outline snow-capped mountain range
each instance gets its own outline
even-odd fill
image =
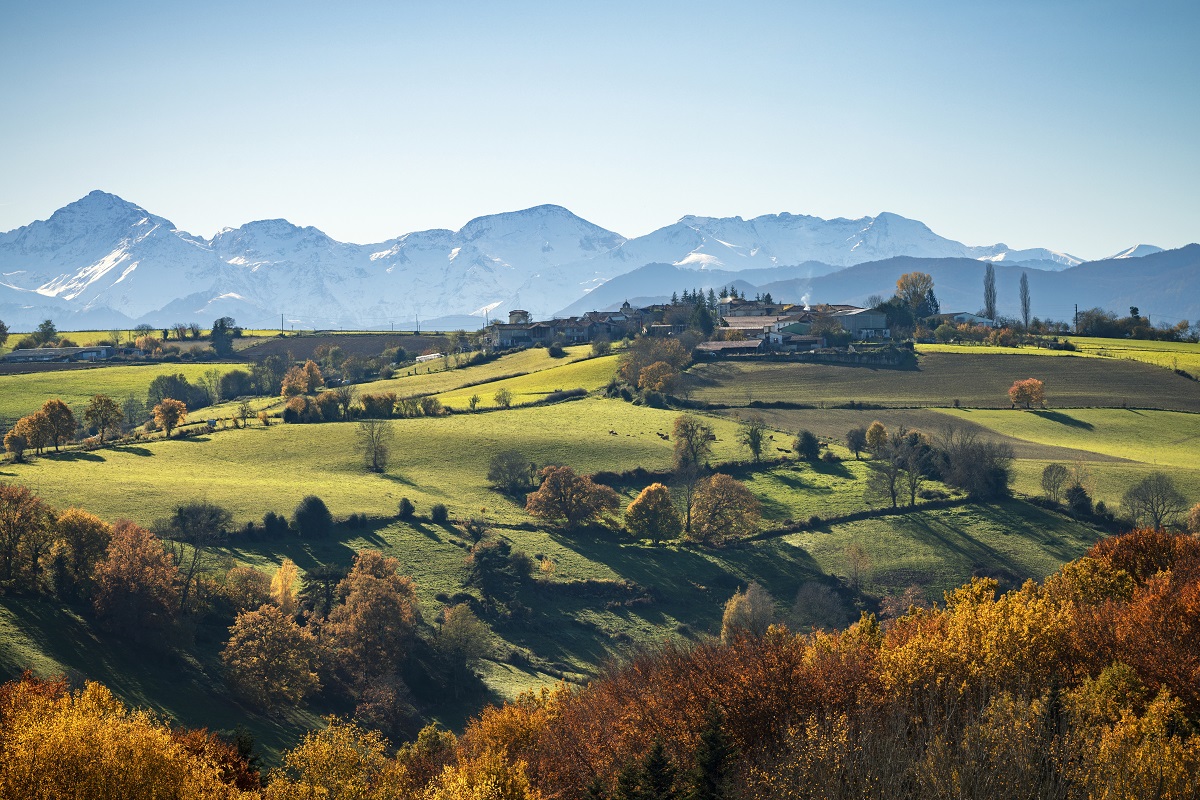
[[[856,265],[896,257],[965,258],[1063,271],[1083,261],[1051,249],[1013,250],[1004,245],[970,246],[939,236],[922,223],[889,212],[850,221],[783,213],[750,219],[689,216],[642,237],[627,239],[551,204],[473,219],[457,232],[442,229],[409,233],[375,245],[340,243],[313,227],[298,227],[284,220],[257,221],[204,238],[177,229],[172,223],[114,195],[96,191],[41,220],[0,235],[0,317],[14,329],[26,329],[48,317],[64,328],[103,327],[144,322],[157,326],[231,316],[244,326],[271,327],[283,321],[296,327],[399,328],[473,314],[481,323],[486,312],[521,307],[542,318],[553,314],[608,281],[654,262],[701,270],[758,270],[799,266],[811,278]],[[1139,244],[1113,258],[1137,258],[1161,249]]]

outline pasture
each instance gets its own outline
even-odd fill
[[[357,423],[259,426],[167,441],[161,439],[87,452],[73,451],[0,467],[0,479],[27,484],[55,506],[80,505],[107,519],[127,517],[143,523],[165,515],[180,498],[202,497],[230,508],[240,522],[257,519],[268,509],[289,513],[306,494],[320,495],[338,517],[359,512],[374,516],[393,516],[400,497],[409,496],[424,514],[433,503],[445,503],[454,515],[483,517],[512,524],[526,520],[522,508],[486,487],[488,460],[499,450],[518,449],[538,464],[563,463],[587,473],[603,470],[666,469],[671,465],[672,444],[659,436],[669,435],[677,412],[651,409],[603,399],[586,399],[549,406],[443,417],[393,420],[394,442],[387,472],[377,475],[365,471],[356,441]],[[739,458],[735,423],[715,418],[714,462]]]
[[[79,416],[94,394],[107,394],[119,403],[132,393],[144,402],[149,385],[157,376],[183,374],[194,384],[207,371],[215,369],[223,373],[245,366],[229,363],[159,363],[155,364],[127,364],[58,371],[0,375],[0,417],[13,420],[37,410],[47,399],[60,398]]]
[[[1085,474],[1084,484],[1094,498],[1116,507],[1126,488],[1154,471],[1164,471],[1170,475],[1191,503],[1200,502],[1200,460],[1196,456],[1200,443],[1200,415],[1127,409],[1075,409],[1067,411],[1042,411],[1026,412],[971,410],[947,410],[942,413],[985,428],[1010,439],[1043,447],[1065,448],[1067,452],[1056,456],[1034,450],[1017,455],[1015,489],[1028,494],[1041,495],[1040,475],[1045,465],[1052,462],[1063,463],[1070,467],[1079,462]]]
[[[1153,408],[1200,412],[1200,384],[1151,365],[1134,362],[1085,357],[1051,358],[1033,355],[992,356],[954,353],[934,353],[921,356],[918,369],[895,369],[788,362],[739,362],[734,360],[695,365],[687,371],[675,394],[697,401],[730,406],[749,406],[752,402],[804,404],[822,408],[857,402],[893,408],[938,407],[1007,408],[1011,405],[1006,392],[1015,380],[1035,377],[1045,382],[1047,403],[1051,408],[1107,407]]]

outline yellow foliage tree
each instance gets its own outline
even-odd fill
[[[270,592],[272,600],[284,616],[289,617],[295,616],[297,609],[297,597],[295,588],[298,572],[295,564],[289,558],[284,558],[271,580]]]

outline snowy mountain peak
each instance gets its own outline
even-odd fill
[[[1163,252],[1163,248],[1148,244],[1138,244],[1110,256],[1102,260],[1108,260],[1138,258],[1156,253]]]

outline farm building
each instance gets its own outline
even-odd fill
[[[94,345],[83,347],[46,348],[24,349],[15,350],[0,358],[0,361],[11,363],[54,362],[82,361],[89,362],[108,360],[116,354],[116,348],[109,345]]]

